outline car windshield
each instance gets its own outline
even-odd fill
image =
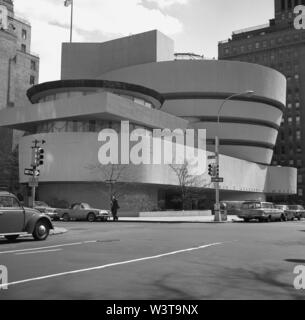
[[[243,203],[242,206],[243,209],[259,209],[261,208],[261,204],[260,203],[252,202],[250,203]]]
[[[90,205],[86,203],[82,203],[82,208],[85,209],[91,209],[91,206]]]
[[[298,210],[299,208],[299,206],[295,205],[291,205],[290,207],[289,205],[289,209],[294,210]]]
[[[49,207],[45,202],[39,201],[35,201],[35,205],[37,206],[44,207]]]
[[[284,205],[276,205],[275,208],[279,209],[286,210],[287,207]]]

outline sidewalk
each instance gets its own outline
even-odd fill
[[[119,222],[133,222],[152,223],[215,223],[214,220],[214,216],[191,216],[187,217],[119,217]],[[243,221],[236,216],[228,216],[228,220],[223,223],[231,223],[235,221]]]

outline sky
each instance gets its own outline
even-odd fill
[[[74,0],[74,21],[73,42],[102,42],[155,29],[159,30],[174,40],[176,52],[191,52],[203,55],[208,58],[217,57],[217,49],[218,41],[231,37],[232,31],[267,23],[274,16],[274,9],[273,0],[141,0]],[[16,15],[29,21],[32,26],[32,44],[31,51],[40,56],[40,82],[60,80],[61,44],[69,41],[70,7],[64,7],[64,0],[14,0],[15,10]]]

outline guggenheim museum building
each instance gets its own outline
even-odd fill
[[[220,185],[221,200],[244,200],[257,199],[264,200],[270,197],[283,197],[297,193],[297,169],[289,167],[271,167],[271,163],[279,129],[285,108],[286,94],[286,79],[282,74],[272,69],[254,64],[238,62],[198,59],[191,55],[185,60],[174,54],[174,40],[155,30],[102,43],[63,43],[62,51],[61,80],[39,84],[29,88],[27,95],[31,103],[30,107],[5,109],[0,111],[0,125],[25,132],[19,143],[20,182],[26,186],[30,178],[24,175],[24,169],[31,165],[32,140],[46,140],[44,165],[40,168],[39,185],[37,195],[39,199],[51,203],[57,200],[69,203],[84,202],[99,208],[109,206],[109,192],[118,192],[121,213],[127,215],[160,209],[174,209],[178,207],[179,179],[172,167],[167,165],[129,165],[118,168],[101,165],[98,158],[101,142],[98,137],[101,130],[112,129],[119,133],[122,121],[129,121],[130,130],[141,128],[149,135],[153,129],[206,129],[207,156],[213,156],[215,134],[220,136],[220,175],[225,180]],[[207,209],[214,198],[214,186],[207,170],[191,187],[189,209]],[[220,117],[218,123],[218,110],[225,100]],[[254,92],[250,95],[239,94],[249,90]],[[211,160],[205,160],[206,168]]]

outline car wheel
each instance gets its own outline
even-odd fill
[[[9,241],[14,241],[20,236],[18,235],[9,235],[4,237]]]
[[[46,240],[49,235],[50,228],[49,227],[48,223],[44,221],[38,221],[36,224],[33,234],[34,239],[40,241]]]
[[[65,213],[62,218],[63,218],[63,221],[66,222],[70,221],[70,217],[68,213]]]
[[[287,216],[283,214],[282,213],[280,220],[282,222],[286,222],[287,220]]]
[[[271,221],[272,223],[272,217],[270,216],[268,216],[266,220],[266,222],[270,223]]]
[[[250,219],[246,218],[244,218],[244,222],[248,223],[249,221],[250,223]]]
[[[89,213],[87,217],[87,221],[90,222],[94,222],[96,219],[96,217],[94,213]]]

